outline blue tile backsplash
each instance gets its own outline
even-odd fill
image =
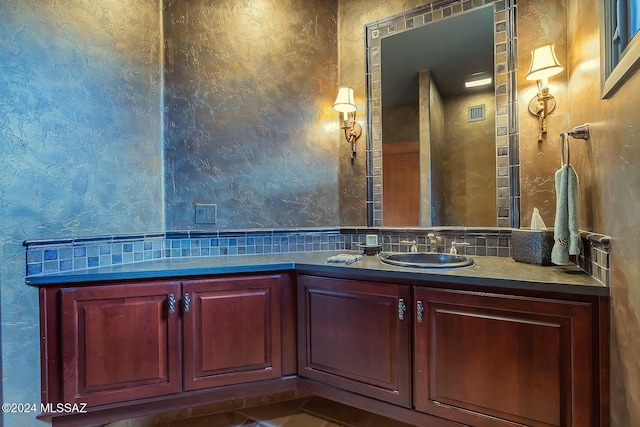
[[[27,276],[31,276],[146,261],[164,258],[205,257],[301,252],[325,250],[339,250],[344,248],[339,228],[297,229],[217,231],[206,232],[198,231],[173,232],[149,234],[137,234],[86,238],[26,241]]]
[[[26,249],[26,275],[32,276],[170,258],[231,256],[336,250],[360,250],[365,241],[366,235],[376,234],[384,252],[407,252],[411,249],[404,241],[415,241],[419,251],[429,251],[427,234],[433,232],[437,235],[437,252],[447,252],[452,242],[464,242],[468,245],[462,249],[466,255],[511,257],[511,228],[449,227],[427,229],[421,228],[403,228],[333,227],[329,228],[307,228],[260,230],[175,231],[162,233],[121,235],[48,240],[31,240],[24,242]],[[605,285],[609,285],[610,237],[582,231],[583,251],[575,260],[580,268]]]

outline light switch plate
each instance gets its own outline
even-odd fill
[[[217,204],[199,204],[195,203],[195,224],[215,224],[217,221]]]

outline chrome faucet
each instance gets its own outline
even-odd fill
[[[415,253],[419,252],[415,240],[410,241],[406,240],[404,240],[399,243],[410,245],[411,245],[410,252]]]
[[[428,248],[430,253],[434,253],[437,252],[437,236],[432,232],[431,232],[427,234],[427,238]]]
[[[451,244],[451,248],[449,252],[451,254],[459,254],[459,252],[458,248],[460,248],[463,250],[463,254],[466,255],[466,249],[470,244],[467,242],[460,242],[452,241]]]

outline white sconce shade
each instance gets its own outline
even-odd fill
[[[352,88],[348,87],[340,87],[335,103],[333,105],[334,110],[344,113],[354,112],[357,110],[354,99],[354,92]]]
[[[555,44],[549,43],[533,50],[531,63],[529,71],[525,77],[528,80],[533,80],[537,82],[538,92],[536,96],[530,101],[528,107],[531,114],[537,116],[539,121],[538,134],[538,142],[542,142],[547,130],[546,118],[554,110],[556,103],[554,96],[550,94],[548,84],[548,78],[561,72],[563,69],[558,60],[555,53]]]
[[[555,45],[551,43],[535,49],[532,52],[532,59],[530,68],[525,78],[528,80],[541,80],[560,73],[563,69],[558,60],[555,53]]]
[[[354,90],[350,87],[340,87],[338,93],[335,103],[333,105],[334,110],[340,112],[342,123],[341,127],[343,130],[346,141],[351,144],[351,156],[352,162],[356,155],[356,142],[362,133],[362,128],[356,121],[356,116],[357,108],[354,99]]]

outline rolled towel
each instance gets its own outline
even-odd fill
[[[347,264],[351,264],[361,259],[362,259],[362,255],[343,254],[339,254],[339,255],[332,256],[328,258],[326,262],[328,263]]]

